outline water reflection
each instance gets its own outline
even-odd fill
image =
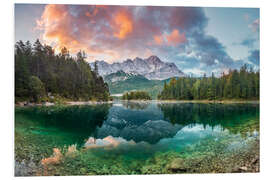
[[[248,132],[251,133],[254,131],[259,131],[259,105],[255,104],[210,104],[188,103],[183,103],[181,104],[160,104],[158,105],[164,115],[164,118],[170,120],[171,123],[176,124],[180,124],[184,126],[188,126],[191,127],[195,125],[200,124],[204,126],[204,127],[209,126],[213,128],[219,125],[223,130],[227,129],[233,134],[241,133],[244,137]]]
[[[175,137],[177,139],[185,137],[187,130],[197,126],[204,127],[205,133],[212,129],[218,129],[217,133],[226,130],[232,134],[240,134],[245,136],[259,130],[259,105],[255,104],[204,104],[182,103],[165,104],[149,103],[116,102],[113,106],[107,104],[97,105],[69,106],[41,107],[16,109],[16,126],[20,125],[20,122],[26,126],[25,119],[31,121],[31,125],[26,127],[29,132],[36,133],[43,133],[52,134],[51,128],[55,128],[54,133],[55,137],[59,133],[66,132],[70,133],[71,143],[84,144],[86,140],[90,137],[101,139],[105,138],[109,136],[116,137],[120,137],[128,141],[141,142],[146,142],[154,145],[164,139]],[[184,141],[190,141],[187,137]],[[200,133],[204,132],[200,130]]]
[[[141,102],[136,102],[122,101],[123,106],[129,109],[141,110],[145,109],[149,106],[150,102],[149,101]]]
[[[144,106],[140,109],[133,107],[138,107],[138,103],[124,102],[124,107],[118,106],[113,106],[110,110],[108,118],[101,127],[98,128],[97,133],[97,138],[104,138],[108,136],[118,137],[122,137],[127,140],[133,140],[137,142],[145,141],[152,144],[158,143],[161,139],[174,137],[178,131],[179,131],[184,127],[192,128],[194,126],[202,125],[206,130],[206,127],[214,129],[214,127],[219,127],[220,131],[229,130],[229,132],[235,134],[240,133],[245,137],[248,133],[251,133],[255,130],[259,131],[259,124],[258,120],[259,116],[259,106],[254,104],[203,104],[185,103],[161,104],[151,103]]]
[[[96,127],[101,127],[104,121],[107,120],[109,111],[111,105],[107,104],[103,104],[99,105],[95,105],[73,106],[59,106],[43,107],[39,107],[25,108],[17,109],[15,117],[17,123],[15,125],[21,123],[19,122],[26,119],[31,121],[31,126],[26,128],[31,132],[38,134],[53,134],[57,135],[57,133],[61,134],[64,132],[71,134],[74,139],[73,143],[83,144],[81,143],[90,136],[96,134]],[[19,118],[23,116],[23,119]]]

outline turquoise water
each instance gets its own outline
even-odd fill
[[[176,152],[184,156],[213,152],[221,152],[244,148],[248,141],[259,137],[259,104],[211,104],[189,103],[159,103],[154,101],[150,103],[139,103],[123,102],[119,101],[111,104],[75,106],[28,107],[16,107],[15,116],[15,131],[33,138],[33,142],[30,144],[51,151],[53,147],[63,148],[65,146],[76,144],[79,149],[87,149],[97,157],[104,159],[112,159],[119,158],[126,163],[133,159],[140,160],[145,160],[159,153]]]

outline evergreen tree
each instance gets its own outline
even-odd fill
[[[98,68],[97,61],[95,61],[94,64],[94,71],[97,76],[98,74]]]
[[[202,78],[182,77],[178,78],[179,79],[172,78],[168,84],[164,83],[164,87],[158,96],[158,99],[167,99],[186,100],[199,99],[197,100],[206,99],[212,100],[221,99],[259,99],[259,71],[254,72],[252,68],[249,71],[246,64],[239,70],[229,70],[229,74],[222,73],[220,78],[215,77],[213,72],[211,77],[206,77],[206,73]]]
[[[52,93],[53,95],[63,97],[74,100],[108,100],[109,96],[109,92],[108,85],[103,81],[102,77],[98,76],[95,72],[91,70],[90,66],[86,61],[86,56],[85,52],[78,52],[76,58],[71,57],[67,48],[63,47],[59,54],[55,54],[53,48],[47,45],[42,45],[38,39],[32,46],[28,40],[25,44],[21,40],[15,44],[15,99],[21,99],[38,101],[40,97],[45,96],[49,93]]]
[[[44,85],[41,80],[37,77],[35,76],[31,76],[29,79],[29,91],[34,101],[37,102],[45,95],[45,90]]]

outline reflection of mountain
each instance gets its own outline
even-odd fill
[[[245,135],[255,130],[259,131],[259,106],[252,104],[198,104],[186,103],[168,104],[142,103],[120,102],[112,106],[107,104],[86,106],[61,106],[45,107],[23,108],[21,111],[16,109],[16,124],[21,123],[25,125],[27,132],[34,133],[39,133],[45,135],[56,136],[64,132],[64,136],[71,140],[68,142],[72,144],[76,143],[79,145],[83,144],[85,139],[87,139],[91,136],[97,138],[102,139],[108,136],[120,137],[128,141],[133,139],[136,143],[143,141],[153,144],[155,144],[162,139],[174,137],[177,134],[182,137],[181,133],[183,129],[188,130],[193,127],[200,125],[205,128],[206,126],[208,131],[215,127],[221,130],[227,130],[231,133]],[[28,119],[30,123],[26,122]]]
[[[194,104],[190,103],[170,104],[160,104],[158,105],[151,103],[142,108],[134,108],[137,103],[128,103],[123,106],[113,106],[110,110],[108,118],[97,131],[97,138],[104,138],[108,136],[121,137],[127,140],[133,140],[137,142],[145,141],[152,144],[156,143],[162,139],[172,137],[184,127],[190,128],[196,125],[201,125],[206,128],[208,126],[213,127],[219,127],[224,130],[227,129],[231,133],[240,133],[244,135],[248,132],[252,132],[259,129],[258,120],[257,122],[259,108],[258,105],[246,104],[232,104],[228,105],[224,104]]]
[[[133,140],[136,142],[145,141],[151,143],[156,143],[161,139],[167,137],[172,137],[183,127],[180,125],[174,125],[167,121],[162,120],[163,116],[162,112],[159,110],[155,104],[149,104],[145,106],[139,108],[135,107],[139,103],[127,103],[123,106],[128,107],[128,108],[113,106],[110,110],[109,116],[107,121],[105,121],[101,128],[98,128],[97,133],[97,138],[102,138],[106,137],[110,135],[114,137],[121,137],[127,140]]]
[[[98,137],[106,137],[110,135],[116,137],[122,137],[125,139],[130,140],[134,140],[135,142],[139,142],[143,141],[151,143],[157,143],[160,139],[172,137],[183,127],[180,125],[174,125],[166,121],[162,120],[148,120],[148,121],[140,125],[136,125],[126,126],[124,124],[127,122],[121,121],[118,122],[119,124],[123,122],[123,128],[118,128],[113,125],[109,122],[101,127],[98,131]]]

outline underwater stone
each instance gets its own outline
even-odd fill
[[[176,172],[180,171],[183,172],[187,171],[187,168],[183,159],[179,158],[175,158],[177,159],[174,159],[171,163],[167,165],[167,169],[171,171]]]

